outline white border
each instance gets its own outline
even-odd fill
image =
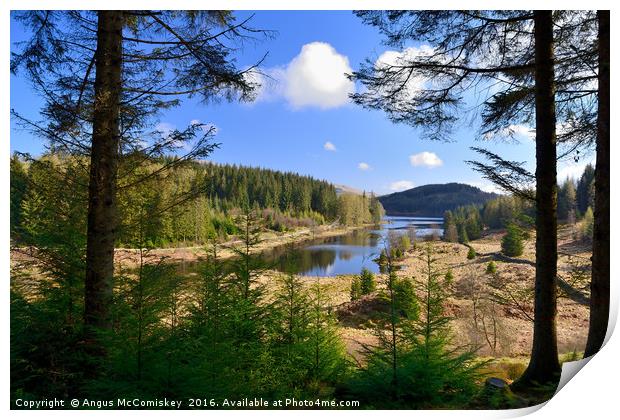
[[[3,135],[4,156],[0,160],[1,191],[0,216],[2,220],[1,265],[5,274],[4,301],[2,316],[4,343],[2,350],[2,364],[5,377],[2,383],[2,400],[5,411],[9,409],[9,296],[8,289],[9,267],[9,185],[10,127],[9,67],[10,9],[78,9],[87,8],[98,9],[127,8],[142,9],[151,8],[169,9],[172,5],[176,9],[283,10],[340,10],[363,9],[453,9],[466,7],[470,9],[509,9],[544,8],[567,9],[612,9],[612,46],[616,46],[618,32],[613,25],[616,14],[616,4],[609,1],[590,1],[586,3],[574,0],[556,1],[483,1],[479,0],[457,1],[436,0],[432,2],[418,2],[403,0],[378,1],[374,0],[290,0],[286,1],[268,0],[174,0],[123,0],[92,1],[58,0],[54,1],[34,0],[5,0],[0,3],[2,41],[0,45],[0,56],[4,57],[2,83],[3,91],[0,125]],[[618,357],[620,345],[617,337],[608,338],[608,343],[573,380],[569,381],[564,388],[543,407],[506,411],[406,411],[402,412],[354,411],[297,411],[293,414],[288,411],[269,412],[265,411],[206,412],[140,412],[116,411],[113,415],[128,418],[145,416],[163,418],[171,416],[194,417],[230,417],[250,415],[258,419],[287,418],[292,415],[300,419],[314,418],[315,416],[350,419],[392,416],[407,418],[472,419],[505,418],[517,417],[531,413],[531,418],[589,419],[598,418],[610,418],[617,409]],[[9,414],[16,418],[30,418],[35,415],[62,419],[84,417],[85,411],[46,411],[42,412],[26,411],[13,411]],[[610,333],[615,325],[618,311],[618,265],[612,260],[611,318]],[[95,418],[108,418],[111,412],[93,411],[85,415]],[[617,73],[618,61],[612,47],[612,74]],[[612,83],[612,116],[617,92],[616,83]],[[612,216],[617,208],[617,195],[611,194]],[[612,218],[611,237],[616,239],[618,231]],[[612,142],[612,160],[617,154],[616,142]],[[612,242],[612,255],[619,255],[617,246]],[[616,172],[612,170],[612,184],[616,182]],[[612,134],[616,131],[612,124]]]

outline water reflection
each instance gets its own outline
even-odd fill
[[[380,270],[374,260],[384,247],[390,230],[400,235],[407,234],[410,227],[415,227],[417,237],[424,237],[430,235],[443,235],[441,227],[443,222],[441,218],[403,217],[385,217],[385,224],[372,228],[360,229],[345,235],[313,241],[291,247],[287,246],[277,247],[263,255],[265,262],[280,271],[290,270],[290,267],[295,267],[298,274],[310,276],[331,276],[358,273],[364,268],[376,273]]]

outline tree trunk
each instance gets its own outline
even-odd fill
[[[119,149],[119,117],[121,86],[122,40],[123,13],[119,11],[99,11],[98,15],[97,44],[95,59],[96,72],[95,83],[95,100],[93,116],[93,128],[89,185],[89,194],[87,236],[84,322],[87,336],[99,329],[107,329],[111,328],[110,310],[113,288],[114,258],[114,246],[117,222],[116,215],[116,186]]]
[[[556,332],[557,294],[557,181],[556,166],[556,132],[553,41],[553,23],[551,11],[534,11],[535,60],[535,96],[536,118],[536,269],[534,315],[534,328],[532,352],[528,367],[521,378],[517,381],[517,385],[529,385],[535,382],[542,384],[559,380],[560,366],[558,358]]]
[[[598,11],[599,37],[598,109],[595,180],[593,244],[589,332],[584,356],[590,356],[594,354],[602,347],[607,329],[609,314],[610,282],[610,130],[610,11]]]

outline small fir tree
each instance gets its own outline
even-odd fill
[[[360,290],[362,295],[366,295],[371,293],[376,290],[376,282],[373,273],[366,268],[363,268],[360,275]]]
[[[502,237],[501,245],[502,253],[507,256],[512,257],[516,257],[522,255],[524,247],[523,240],[523,236],[521,230],[518,226],[514,224],[510,224],[507,228],[507,233]]]

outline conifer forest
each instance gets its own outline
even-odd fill
[[[610,12],[605,10],[489,10],[231,11],[209,10],[11,10],[10,303],[10,404],[12,409],[507,409],[534,406],[553,397],[563,364],[597,354],[605,341],[610,309]]]

